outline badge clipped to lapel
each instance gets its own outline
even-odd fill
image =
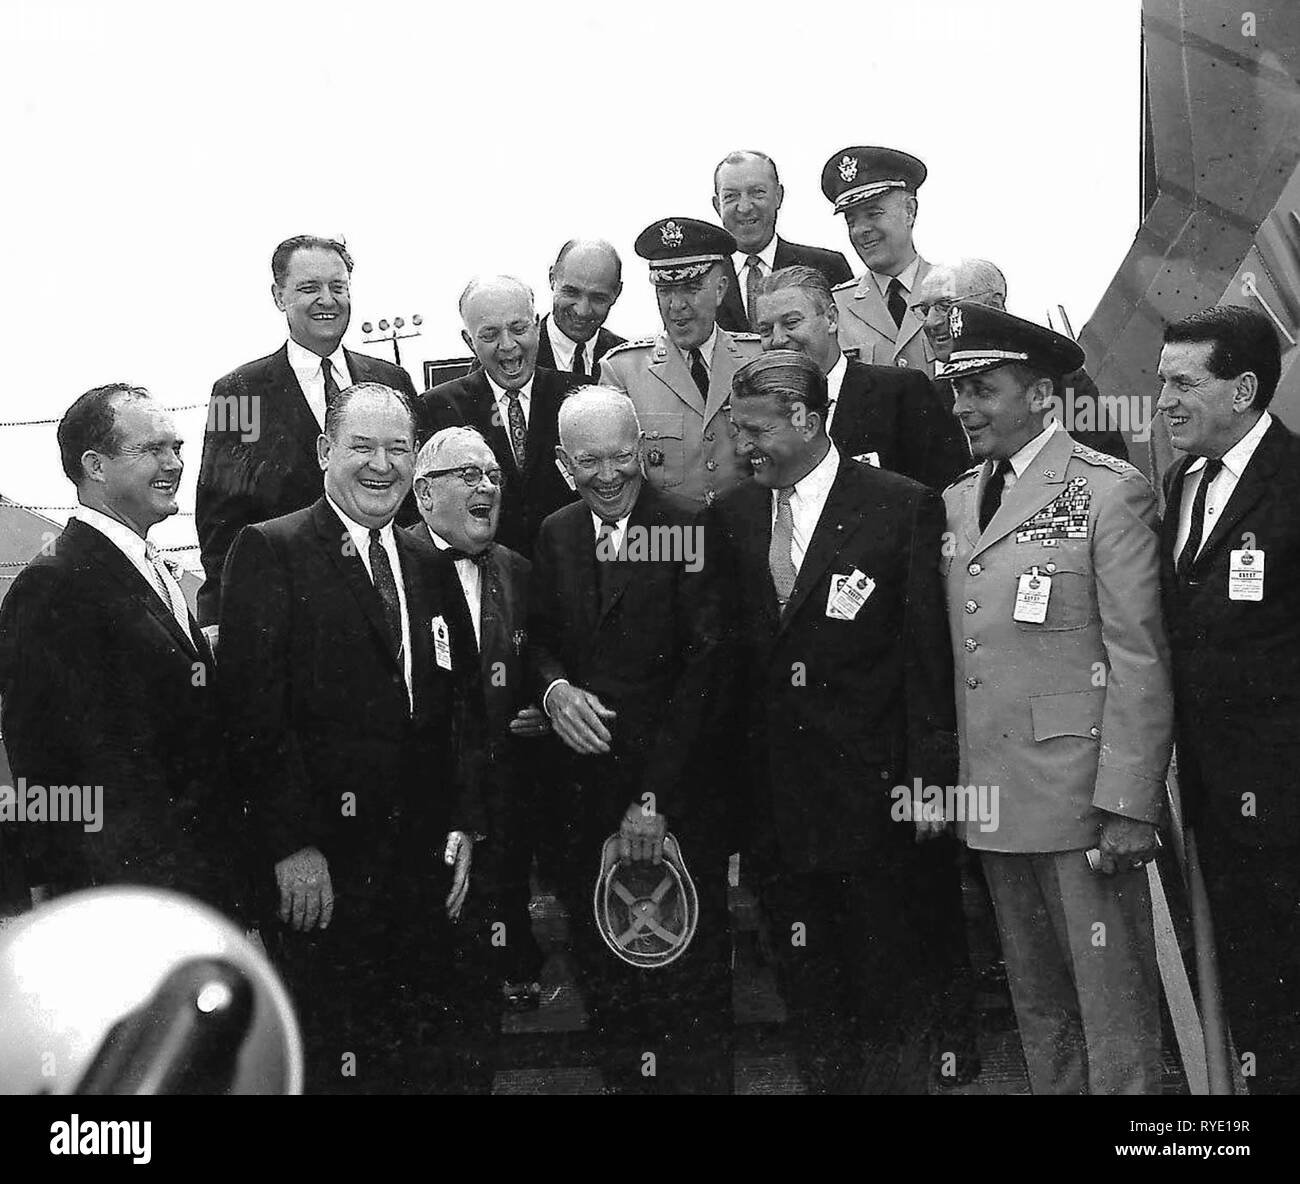
[[[431,631],[433,639],[436,663],[441,668],[448,671],[453,669],[452,662],[450,638],[448,627],[443,616],[439,615],[433,618],[431,622]]]
[[[1230,563],[1228,583],[1228,596],[1231,601],[1263,601],[1264,585],[1265,553],[1259,549],[1243,549],[1230,552]]]
[[[831,619],[852,621],[875,589],[875,581],[856,568],[848,575],[833,575],[829,586],[826,616]]]
[[[1030,570],[1019,577],[1013,618],[1017,622],[1040,624],[1045,622],[1050,595],[1052,577],[1040,571],[1036,564]]]
[[[852,459],[856,462],[863,463],[877,468],[881,467],[880,460],[878,452],[874,451],[856,455]]]
[[[614,833],[604,842],[593,898],[596,926],[604,942],[619,959],[641,969],[655,969],[675,961],[686,949],[695,934],[698,916],[697,891],[682,857],[677,840],[671,833],[664,837],[662,861],[657,865],[646,861],[620,862],[618,833]]]

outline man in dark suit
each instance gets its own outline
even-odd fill
[[[321,474],[315,453],[330,395],[356,382],[378,382],[415,397],[407,372],[391,363],[347,350],[341,344],[350,319],[350,278],[354,262],[343,245],[333,240],[303,234],[280,243],[272,254],[272,298],[287,320],[289,341],[273,354],[246,364],[217,381],[213,386],[196,497],[196,521],[205,580],[198,597],[198,618],[205,629],[217,623],[223,565],[233,539],[244,525],[269,520],[313,504],[321,495]]]
[[[537,368],[539,337],[532,290],[521,281],[505,275],[472,280],[459,298],[464,338],[481,367],[460,379],[440,384],[420,396],[419,413],[423,438],[448,425],[476,427],[502,462],[505,475],[497,541],[529,557],[542,520],[553,511],[577,496],[555,459],[557,413],[561,400],[576,385],[572,376]]]
[[[1251,1093],[1294,1093],[1300,1090],[1300,802],[1293,775],[1300,762],[1300,440],[1267,410],[1281,373],[1275,329],[1262,314],[1242,307],[1207,308],[1167,327],[1159,367],[1162,389],[1157,408],[1165,417],[1174,447],[1188,453],[1165,475],[1166,511],[1161,538],[1162,584],[1173,659],[1178,779],[1196,835],[1214,919],[1224,1002]]]
[[[573,393],[560,410],[560,453],[583,499],[548,517],[538,538],[529,619],[530,668],[540,699],[570,757],[554,808],[568,828],[567,858],[560,862],[559,893],[569,912],[572,939],[596,1028],[604,1039],[606,1085],[678,1092],[732,1092],[730,950],[726,900],[727,840],[722,828],[725,776],[716,766],[726,696],[719,644],[720,613],[698,506],[651,486],[642,475],[642,433],[631,401],[620,392],[598,386]],[[659,862],[667,832],[673,832],[697,886],[699,910],[696,936],[673,963],[648,970],[628,965],[603,946],[592,910],[593,885],[605,839],[618,833],[624,860]]]
[[[946,362],[952,350],[952,335],[949,329],[949,314],[954,303],[960,300],[1006,310],[1007,283],[1003,274],[991,261],[975,258],[964,258],[951,265],[933,265],[917,285],[917,294],[910,307],[923,323],[923,328],[938,363]],[[1129,460],[1128,446],[1122,433],[1111,425],[1110,413],[1086,367],[1081,366],[1060,380],[1055,417],[1077,442],[1123,461]],[[951,409],[953,398],[951,381],[936,380]],[[1138,432],[1149,431],[1150,423],[1134,423]]]
[[[457,1043],[448,918],[457,916],[467,891],[472,833],[479,829],[474,762],[483,702],[471,624],[452,564],[392,522],[411,486],[415,418],[405,395],[374,383],[349,387],[332,400],[319,448],[325,495],[312,506],[240,532],[224,571],[221,626],[224,697],[235,779],[247,802],[259,886],[275,898],[264,911],[264,932],[296,996],[303,1022],[311,1089],[332,1092],[393,1092],[467,1083],[434,1055],[439,1042],[448,1053]]]
[[[524,671],[530,562],[494,541],[500,513],[502,469],[480,433],[473,428],[453,427],[440,430],[423,445],[416,460],[414,484],[421,520],[410,531],[452,556],[474,627],[487,710],[487,842],[476,847],[476,880],[485,887],[478,941],[509,1004],[519,1010],[538,1005],[543,956],[533,934],[529,915],[530,873],[537,822],[538,766],[545,758],[544,746],[529,742],[552,731]]]
[[[233,908],[234,879],[228,875],[237,817],[225,775],[211,651],[185,605],[175,570],[147,538],[150,528],[177,512],[176,494],[183,468],[174,420],[143,388],[114,384],[90,390],[75,401],[58,426],[63,471],[76,486],[80,505],[62,532],[19,575],[0,610],[0,694],[4,735],[17,789],[52,794],[51,805],[72,786],[72,796],[51,826],[24,826],[28,882],[42,894],[100,885],[141,884],[190,893],[223,910]]]
[[[738,451],[751,465],[755,478],[719,500],[715,509],[722,567],[741,600],[733,625],[745,651],[753,830],[741,867],[754,870],[783,975],[785,997],[809,1085],[816,1092],[925,1092],[929,1073],[924,1021],[944,963],[932,928],[939,896],[948,910],[959,907],[951,876],[937,889],[917,847],[921,826],[912,822],[912,783],[951,785],[955,771],[952,675],[938,565],[943,519],[938,495],[905,478],[843,458],[825,433],[826,383],[819,367],[803,353],[776,349],[746,364],[736,375],[730,412]],[[864,1041],[873,1046],[872,1073],[865,1083]]]
[[[713,205],[724,226],[736,239],[737,249],[733,255],[729,283],[718,312],[717,324],[728,331],[757,331],[754,308],[758,283],[774,271],[797,264],[812,267],[824,274],[830,286],[852,279],[851,267],[841,252],[788,242],[776,234],[776,218],[785,194],[773,159],[760,152],[739,150],[730,153],[715,167]]]
[[[964,435],[925,374],[910,368],[864,364],[844,356],[837,341],[838,311],[825,277],[813,268],[798,266],[779,270],[762,282],[758,295],[758,330],[765,349],[798,349],[814,360],[827,380],[829,407],[827,413],[829,437],[843,454],[864,463],[898,472],[940,491],[969,466],[970,456]]]
[[[602,327],[622,291],[621,261],[613,246],[602,240],[570,239],[561,249],[549,273],[552,296],[552,314],[541,318],[536,366],[572,374],[576,386],[598,381],[600,359],[609,349],[625,340]]]

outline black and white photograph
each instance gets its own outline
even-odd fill
[[[0,444],[0,1090],[30,1167],[78,1156],[181,1170],[233,1153],[191,1125],[223,1120],[214,1103],[139,1102],[164,1096],[871,1095],[875,1122],[933,1132],[939,1164],[998,1123],[1050,1123],[1033,1102],[958,1102],[950,1140],[928,1097],[1103,1096],[1066,1114],[1095,1161],[1243,1159],[1287,1130],[1263,1096],[1300,1093],[1300,17],[1291,0],[987,0],[534,4],[6,0],[0,44],[0,137],[7,166]],[[309,1103],[305,1166],[329,1165],[344,1126],[397,1115],[418,1140],[418,1103]],[[269,1139],[286,1119],[271,1099],[246,1118]],[[717,1116],[672,1102],[651,1130]],[[466,1135],[512,1103],[472,1103]],[[575,1116],[534,1114],[548,1140]],[[646,1116],[603,1113],[607,1132]]]

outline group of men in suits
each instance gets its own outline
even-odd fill
[[[346,350],[352,259],[340,242],[300,235],[273,252],[271,294],[289,329],[285,346],[214,384],[196,505],[205,581],[191,618],[173,571],[146,536],[175,509],[182,448],[170,417],[144,389],[116,384],[86,392],[59,425],[61,460],[82,508],[16,582],[0,613],[0,697],[13,771],[41,784],[103,783],[110,824],[98,835],[56,825],[24,835],[31,881],[63,888],[133,881],[186,891],[258,925],[302,1008],[312,1089],[345,1092],[488,1087],[495,1005],[535,1006],[542,961],[528,919],[531,865],[546,845],[612,1088],[701,1092],[732,1088],[727,859],[735,851],[765,910],[808,1085],[816,1091],[924,1092],[932,998],[964,953],[950,829],[976,854],[993,903],[1034,1091],[1155,1092],[1160,1083],[1158,984],[1144,864],[1155,854],[1171,745],[1202,849],[1224,957],[1226,1005],[1256,1089],[1294,1084],[1300,1037],[1291,1002],[1300,965],[1295,862],[1300,814],[1284,776],[1300,730],[1295,437],[1266,411],[1281,368],[1270,324],[1244,309],[1212,309],[1167,328],[1159,409],[1187,458],[1166,478],[1167,518],[1110,433],[1089,439],[1052,419],[1064,387],[1087,378],[1073,341],[1006,313],[1002,273],[982,260],[931,268],[911,241],[925,165],[897,150],[858,146],[834,154],[821,181],[867,270],[856,282],[839,253],[788,243],[775,233],[784,192],[770,157],[735,151],[714,170],[716,225],[685,217],[657,219],[635,241],[655,289],[663,331],[627,342],[603,326],[622,289],[621,259],[607,242],[570,239],[550,270],[552,310],[539,321],[529,286],[507,275],[475,278],[458,302],[475,369],[418,396],[401,368]],[[604,949],[590,901],[600,845],[614,833],[625,861],[658,863],[670,831],[696,875],[699,926],[686,954],[661,970],[632,969]],[[646,555],[641,537],[676,541]]]

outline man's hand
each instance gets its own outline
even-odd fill
[[[1140,867],[1155,854],[1158,844],[1158,831],[1155,825],[1105,811],[1098,846],[1100,857],[1098,871],[1106,875],[1112,875],[1119,871],[1129,871]]]
[[[469,877],[472,858],[473,840],[463,831],[453,831],[448,833],[443,862],[454,868],[452,888],[446,900],[447,915],[453,921],[458,920],[469,890]]]
[[[621,862],[638,861],[647,861],[658,865],[662,860],[663,843],[666,832],[666,817],[657,813],[647,813],[641,804],[633,803],[628,806],[620,826],[619,854]]]
[[[323,930],[329,926],[333,914],[334,898],[327,861],[321,852],[312,846],[300,850],[275,864],[275,873],[280,895],[279,917],[282,922],[291,923],[293,929],[306,932],[318,927]]]
[[[531,704],[519,711],[509,723],[508,728],[511,734],[518,737],[534,737],[544,735],[551,731],[551,723],[540,707]]]
[[[201,626],[201,631],[206,639],[214,657],[215,657],[217,649],[219,633],[219,626],[215,625]]]
[[[561,681],[552,687],[547,699],[551,721],[557,734],[575,752],[586,755],[604,754],[610,751],[611,735],[605,723],[615,721],[616,712],[607,708],[594,694]]]

